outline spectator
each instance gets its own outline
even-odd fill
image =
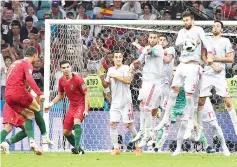
[[[41,56],[39,56],[43,59],[44,58],[44,54],[45,42],[45,30],[44,26],[40,28],[39,35],[39,39],[38,37],[39,42],[38,42],[41,49]]]
[[[1,73],[0,77],[1,89],[1,100],[5,100],[5,95],[4,97],[5,93],[6,82],[6,78],[7,68],[3,57],[1,53],[0,56],[0,75]]]
[[[236,14],[236,10],[235,10],[233,5],[232,4],[232,0],[226,0],[224,6],[222,7],[222,11],[223,19],[226,20],[230,20],[234,18]]]
[[[98,1],[96,6],[98,7],[105,8],[109,8],[109,2],[104,0],[100,0]]]
[[[18,56],[20,54],[16,52],[16,50],[14,46],[10,46],[10,52],[16,58],[16,60],[21,59],[23,58],[23,56],[22,57]],[[19,51],[18,51],[19,52]]]
[[[75,19],[75,17],[72,11],[68,11],[66,17],[69,19]]]
[[[128,1],[130,2],[126,2],[122,7],[121,10],[124,11],[132,12],[137,14],[141,14],[142,13],[141,8],[141,4],[139,2],[133,1]]]
[[[213,10],[214,20],[223,20],[223,17],[222,12],[223,14],[222,6],[218,5],[220,6],[218,6]]]
[[[152,6],[148,3],[147,3],[143,5],[143,8],[144,14],[139,17],[139,20],[156,20],[157,18],[155,14],[152,14]]]
[[[11,49],[9,44],[3,44],[1,47],[2,51],[1,49],[1,53],[3,57],[4,58],[9,56],[10,58],[11,56],[13,63],[16,59],[15,55],[12,51],[12,49]]]
[[[7,39],[8,33],[11,28],[11,27],[10,25],[13,20],[15,20],[13,16],[13,9],[8,9],[8,7],[5,11],[3,19],[1,23],[1,32],[2,38],[3,40]]]
[[[43,17],[45,21],[45,19],[51,19],[51,14],[48,12],[46,12]]]
[[[91,27],[87,25],[85,25],[82,27],[81,36],[84,46],[85,44],[87,47],[91,46],[92,42],[93,42],[93,38],[90,34],[90,29]]]
[[[38,19],[35,15],[35,10],[33,6],[28,6],[27,8],[26,6],[27,15],[25,15],[23,19],[24,21],[27,16],[31,16],[33,19],[33,26],[37,27],[35,26],[37,26]]]
[[[12,2],[12,6],[14,13],[14,15],[17,15],[21,20],[23,18],[23,14],[20,2],[16,0],[15,0],[13,1]]]
[[[22,48],[21,38],[22,38],[20,34],[21,26],[20,22],[16,20],[13,20],[11,26],[11,30],[8,32],[7,39],[5,39],[6,43],[9,43],[10,45],[14,45],[15,49],[18,50],[21,48]]]
[[[66,0],[65,2],[65,6],[64,4],[63,9],[66,11],[70,11],[68,10],[74,9],[75,5],[76,6],[78,2],[78,0]]]
[[[24,39],[23,42],[23,50],[26,50],[30,45],[31,47],[31,41],[28,39]]]
[[[31,46],[35,46],[33,47],[37,48],[38,52],[38,55],[41,56],[41,50],[40,46],[37,42],[38,38],[38,35],[36,34],[30,33],[28,36],[29,41],[30,39],[31,45]]]
[[[206,10],[200,1],[192,1],[192,7],[195,8],[197,13],[205,18],[207,18],[207,14],[206,16],[207,13]]]
[[[100,74],[107,73],[108,69],[113,66],[114,66],[113,57],[113,53],[111,52],[109,53],[103,58],[100,69]]]
[[[22,39],[21,40],[27,39],[29,34],[31,33],[36,34],[38,34],[38,30],[37,28],[33,26],[33,18],[31,16],[27,16],[25,19],[25,26],[21,28],[21,35]]]
[[[76,8],[76,15],[77,13],[76,17],[77,21],[79,19],[90,19],[90,17],[89,16],[85,14],[86,10],[86,6],[82,3],[80,4],[78,4]]]
[[[59,2],[57,1],[53,1],[51,5],[51,11],[50,9],[49,13],[52,19],[64,19],[66,18],[66,14],[64,10],[59,6]]]
[[[122,4],[121,0],[112,0],[114,1],[110,3],[110,7],[111,5],[110,9],[115,10],[121,10],[122,6]]]
[[[42,92],[44,88],[44,68],[42,66],[42,60],[39,58],[38,57],[33,66],[33,72],[32,74],[35,81],[38,86],[41,90]]]
[[[169,10],[165,10],[162,18],[164,20],[171,20],[171,12]]]

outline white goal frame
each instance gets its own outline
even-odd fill
[[[49,19],[45,20],[45,43],[44,64],[44,89],[45,101],[44,105],[49,103],[50,91],[49,92],[50,84],[50,62],[51,64],[50,57],[50,25],[54,24],[67,25],[103,25],[120,26],[129,25],[129,26],[133,25],[152,26],[179,26],[183,25],[183,21],[181,20],[177,21],[177,20],[129,20],[58,20]],[[214,21],[195,21],[195,25],[204,26],[209,26],[213,25]],[[225,27],[226,26],[236,26],[237,28],[237,21],[222,21]],[[49,130],[49,113],[44,113],[44,117],[46,124],[46,128],[48,132]],[[45,151],[49,151],[47,147],[46,147],[42,149]]]

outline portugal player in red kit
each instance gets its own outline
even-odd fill
[[[70,105],[65,117],[63,125],[63,133],[65,137],[66,137],[68,141],[74,148],[72,149],[72,153],[77,154],[84,154],[84,152],[81,147],[80,145],[80,141],[82,132],[80,124],[81,124],[84,119],[88,114],[89,107],[88,100],[88,92],[87,87],[82,77],[72,73],[71,68],[70,62],[65,60],[64,60],[60,62],[60,67],[63,74],[59,81],[58,94],[49,105],[45,107],[45,111],[48,111],[51,107],[62,99],[65,92],[70,102]],[[73,128],[74,129],[75,135],[75,137],[72,133]]]
[[[41,155],[43,153],[34,142],[34,134],[31,114],[25,109],[28,109],[34,112],[36,122],[41,132],[42,136],[42,144],[49,142],[46,136],[46,128],[44,120],[40,113],[40,104],[44,99],[40,90],[34,80],[32,75],[33,69],[32,65],[38,57],[38,50],[34,47],[28,47],[26,51],[24,59],[15,61],[9,68],[7,74],[5,96],[7,104],[17,113],[21,115],[26,118],[24,127],[30,142],[30,147],[37,155]],[[37,95],[36,99],[28,92],[25,86],[26,81],[31,88]]]

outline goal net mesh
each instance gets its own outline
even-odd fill
[[[60,71],[59,64],[60,60],[69,60],[72,64],[73,72],[80,74],[85,80],[90,92],[90,102],[92,105],[89,115],[84,121],[82,125],[83,133],[81,141],[82,146],[85,150],[98,151],[110,150],[112,147],[109,134],[109,93],[104,92],[100,85],[100,81],[99,74],[106,71],[112,65],[110,51],[118,49],[124,52],[124,63],[129,65],[134,60],[139,57],[139,52],[130,44],[137,39],[141,46],[147,46],[148,35],[149,31],[155,31],[167,35],[170,46],[174,46],[175,40],[177,36],[177,32],[182,28],[182,25],[178,26],[135,26],[125,25],[121,26],[107,25],[68,25],[52,24],[51,29],[50,36],[47,36],[51,41],[45,45],[50,45],[50,87],[46,91],[50,91],[50,102],[57,95],[58,81],[62,75]],[[53,107],[49,113],[49,137],[54,141],[54,145],[50,149],[54,151],[70,150],[70,146],[63,136],[63,122],[65,114],[69,105],[69,100],[65,97],[64,99]],[[232,141],[236,138],[230,118],[224,106],[223,99],[214,93],[211,99],[215,109],[218,120],[223,130],[226,139]],[[139,131],[139,101],[137,101],[138,91],[141,84],[141,70],[137,70],[131,85],[135,117],[135,125]],[[180,121],[179,115],[176,124],[172,125],[166,142],[163,148],[164,151],[168,151],[175,146],[170,144],[176,139]],[[236,26],[225,26],[223,36],[229,38],[235,49],[237,42],[236,33]],[[120,142],[124,149],[130,148],[128,146],[131,139],[131,135],[121,123],[119,130],[123,140]],[[212,145],[214,133],[212,129],[206,124],[204,124],[205,134],[210,145]],[[226,76],[229,78],[233,77],[235,71],[231,68],[236,64],[227,64]],[[210,22],[210,26],[202,26],[207,34],[210,34],[212,27]],[[179,48],[176,48],[176,54],[175,65],[179,64],[178,58],[180,54]],[[93,73],[96,72],[97,76]]]

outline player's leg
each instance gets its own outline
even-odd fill
[[[145,126],[145,121],[144,112],[145,114],[144,108],[142,102],[141,102],[139,107],[140,109],[140,129],[135,138],[133,138],[132,142],[136,142],[142,138],[144,134],[145,128],[144,124]]]
[[[227,98],[224,98],[225,104],[230,117],[234,127],[235,133],[237,136],[237,115],[234,107],[231,103],[231,99],[229,97],[225,97]]]
[[[5,140],[7,135],[11,132],[13,127],[12,124],[9,123],[5,123],[4,126],[3,130],[1,132],[1,139],[0,143],[1,143]]]
[[[214,120],[208,123],[213,127],[213,130],[214,128],[216,134],[218,138],[218,140],[219,138],[223,149],[223,152],[225,156],[230,156],[230,153],[226,145],[225,139],[223,133],[223,132],[217,121],[218,120]]]
[[[177,146],[175,152],[171,155],[175,156],[180,154],[182,149],[182,144],[184,140],[184,135],[186,131],[188,125],[188,121],[186,120],[182,120],[180,124],[179,130],[177,136]]]
[[[116,106],[111,105],[110,112],[110,136],[113,147],[113,149],[111,153],[111,155],[119,155],[120,153],[120,151],[118,139],[118,127],[117,127],[119,122],[120,122],[122,115],[121,116],[121,111],[120,111],[121,109],[114,107]]]
[[[84,151],[82,151],[81,146],[81,142],[80,142],[81,140],[82,130],[81,126],[82,120],[78,118],[74,118],[74,127],[75,141],[75,148],[79,150],[80,153],[81,151],[83,155],[84,153]]]

